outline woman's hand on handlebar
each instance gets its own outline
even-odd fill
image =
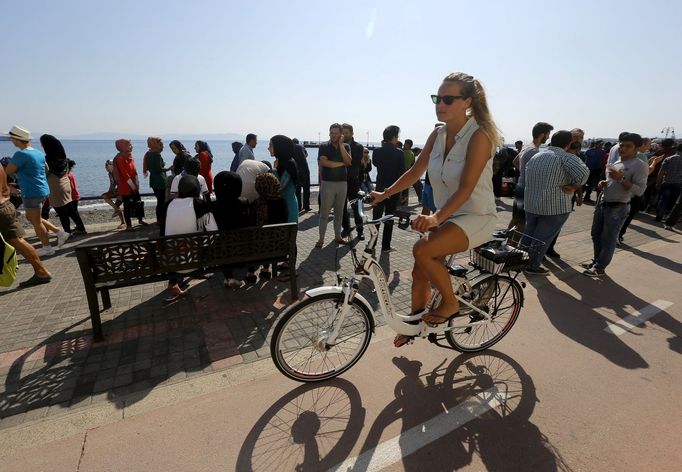
[[[415,230],[423,233],[436,228],[438,226],[438,222],[435,216],[431,215],[418,215],[411,223],[411,227]]]
[[[385,192],[381,192],[373,191],[370,194],[371,198],[370,205],[375,206],[382,201],[390,197],[387,196]]]

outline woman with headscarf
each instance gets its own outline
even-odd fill
[[[242,181],[240,176],[234,172],[222,171],[217,174],[214,179],[214,188],[216,200],[211,203],[211,210],[216,221],[217,225],[220,230],[231,230],[249,226],[249,205],[248,200],[240,197],[242,189]],[[241,286],[241,282],[233,277],[233,272],[232,268],[226,268],[222,271],[225,278],[224,286],[235,289]]]
[[[114,142],[118,153],[114,159],[114,177],[118,185],[118,191],[123,201],[124,211],[124,217],[127,232],[133,230],[131,218],[134,213],[141,225],[148,225],[143,219],[143,210],[140,212],[141,202],[138,175],[132,152],[133,146],[130,140],[126,139],[119,139]]]
[[[213,176],[212,171],[213,155],[209,146],[205,141],[195,141],[195,150],[198,154],[194,157],[198,158],[201,164],[200,173],[205,179],[209,192],[209,194],[213,192]]]
[[[191,157],[187,151],[185,147],[179,140],[174,140],[169,143],[170,150],[174,153],[175,157],[171,169],[174,176],[180,175],[184,171],[184,167],[186,163]]]
[[[157,224],[162,225],[163,216],[166,197],[166,173],[165,164],[161,153],[163,150],[163,141],[158,137],[148,137],[147,142],[149,150],[145,155],[143,159],[143,173],[145,177],[149,174],[149,183],[157,199],[156,212]]]
[[[235,172],[236,172],[238,167],[240,163],[239,158],[239,152],[243,146],[242,142],[234,141],[231,146],[233,151],[234,155],[230,168],[230,171]]]
[[[70,233],[71,231],[70,227],[69,210],[68,204],[72,201],[71,186],[67,175],[68,171],[68,160],[62,143],[55,137],[49,134],[45,134],[40,137],[41,145],[45,152],[45,158],[48,169],[47,176],[47,181],[49,188],[49,203],[56,211],[65,232]]]
[[[255,189],[259,196],[250,206],[250,215],[251,223],[257,226],[285,223],[287,222],[288,204],[282,197],[281,193],[280,182],[274,174],[270,173],[264,173],[257,176],[255,182]],[[255,268],[249,268],[245,280],[250,283],[255,283],[257,280],[255,273]],[[261,270],[260,275],[262,279],[270,279],[272,274],[269,269],[269,265],[265,265]]]
[[[168,236],[206,231],[217,231],[218,227],[207,203],[200,198],[201,187],[196,177],[188,174],[181,178],[178,185],[178,197],[170,201],[165,207],[164,224],[161,228],[161,236]],[[180,287],[181,276],[176,273],[169,280],[168,288],[171,293],[173,299],[183,295],[187,292]]]
[[[280,183],[282,197],[286,201],[287,207],[287,222],[298,223],[298,202],[296,198],[296,188],[298,172],[294,157],[295,150],[293,141],[288,137],[281,135],[276,135],[271,138],[268,149],[271,155],[276,158],[275,165],[275,174],[278,178]]]

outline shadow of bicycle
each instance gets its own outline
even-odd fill
[[[395,398],[378,415],[365,436],[364,442],[358,450],[355,446],[362,433],[366,414],[359,392],[353,384],[340,378],[323,384],[306,384],[285,395],[265,412],[249,433],[240,451],[236,470],[325,470],[356,471],[379,470],[401,461],[404,470],[455,470],[471,464],[475,454],[488,470],[529,470],[542,471],[571,470],[547,438],[529,419],[538,400],[532,380],[519,364],[505,354],[493,351],[459,355],[446,367],[442,364],[425,374],[421,373],[422,363],[402,357],[393,358],[393,363],[405,375],[394,388]],[[401,422],[401,435],[387,440],[385,431],[396,422]],[[358,456],[348,457],[355,447]]]

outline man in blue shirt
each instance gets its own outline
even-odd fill
[[[14,126],[6,135],[19,150],[15,153],[6,169],[7,175],[16,173],[22,194],[23,204],[26,211],[26,216],[33,226],[36,234],[43,246],[37,252],[39,256],[47,256],[54,255],[55,251],[49,243],[48,231],[57,234],[57,247],[61,247],[71,234],[61,230],[48,221],[41,218],[41,211],[44,200],[49,194],[49,188],[47,182],[45,170],[46,166],[45,157],[41,152],[31,147],[31,133],[27,130]]]
[[[600,191],[596,188],[603,170],[602,166],[604,161],[605,153],[602,147],[604,141],[598,140],[585,152],[586,158],[585,163],[590,172],[585,188],[584,202],[592,202],[590,197],[593,190],[597,190],[597,199],[598,199]]]
[[[398,126],[392,125],[386,128],[383,132],[383,143],[381,148],[373,150],[372,161],[377,170],[376,185],[376,191],[381,192],[397,181],[400,176],[405,172],[405,166],[404,153],[397,146],[398,138],[400,130]],[[376,205],[373,210],[373,218],[377,219],[386,214],[394,214],[399,201],[400,195],[396,194]],[[382,251],[387,252],[392,251],[391,243],[393,227],[393,220],[385,222],[382,238]]]

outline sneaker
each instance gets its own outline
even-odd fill
[[[55,254],[55,249],[51,246],[42,246],[41,248],[37,249],[37,253],[39,257],[42,257],[51,256]]]
[[[621,246],[624,242],[624,240],[623,236],[619,236],[616,243],[617,246]]]
[[[64,245],[71,235],[72,234],[65,231],[60,231],[57,235],[57,247],[60,248]]]
[[[394,247],[391,247],[383,249],[382,250],[383,253],[387,253],[394,252],[396,249]]]
[[[665,224],[664,227],[664,229],[672,231],[673,229],[673,227],[669,225]]]
[[[357,240],[364,241],[365,239],[365,238],[364,234],[360,233],[361,234],[358,234],[357,238],[359,239]]]
[[[584,275],[596,278],[601,277],[605,275],[605,271],[597,269],[594,267],[584,270],[583,272],[583,276]]]
[[[581,267],[585,269],[591,269],[594,265],[594,261],[588,261],[590,262],[585,262],[580,264]]]
[[[544,267],[532,268],[528,268],[524,269],[524,273],[528,275],[548,275],[550,271]]]

